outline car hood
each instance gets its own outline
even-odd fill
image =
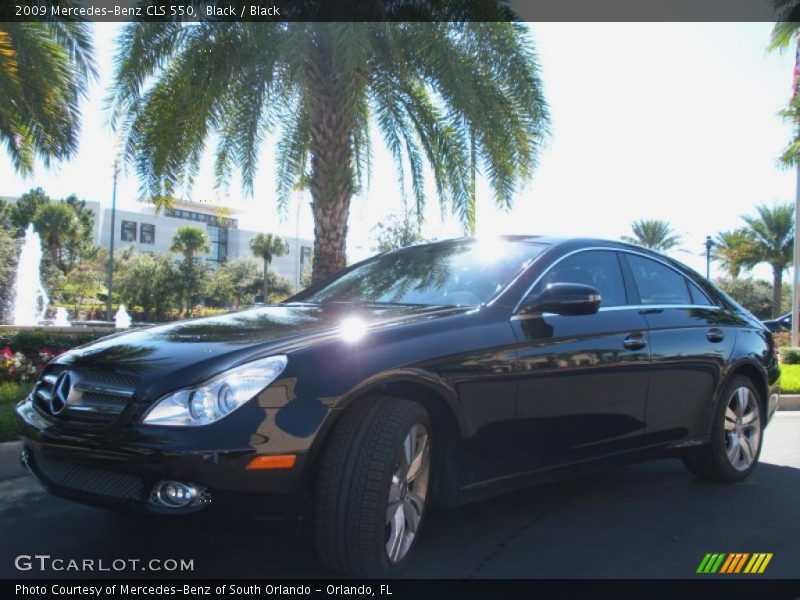
[[[335,304],[318,305],[285,304],[264,307],[134,330],[109,336],[72,350],[57,358],[57,362],[81,369],[120,372],[133,376],[141,383],[170,376],[178,384],[185,384],[187,378],[197,379],[199,373],[208,376],[245,361],[275,353],[283,353],[348,334],[348,328],[379,328],[404,324],[465,312],[470,308]],[[187,369],[193,372],[192,376],[185,374]]]

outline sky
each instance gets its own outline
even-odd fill
[[[704,237],[742,225],[741,215],[753,213],[756,205],[792,202],[795,196],[795,174],[777,167],[776,160],[792,131],[777,115],[790,96],[793,55],[766,52],[771,23],[547,23],[530,25],[553,124],[533,178],[518,194],[510,211],[495,208],[489,187],[481,177],[478,181],[477,234],[487,236],[508,233],[585,236],[616,239],[630,231],[631,221],[644,218],[668,220],[682,237],[681,247],[669,254],[701,272],[705,272]],[[113,71],[114,41],[119,24],[94,24],[99,78],[91,87],[85,104],[79,154],[47,170],[41,164],[27,180],[16,174],[0,148],[0,196],[14,196],[41,185],[52,198],[74,193],[88,200],[110,203],[116,142],[103,104]],[[227,205],[239,213],[240,224],[260,223],[260,228],[289,236],[314,237],[308,194],[299,192],[284,215],[278,214],[275,199],[274,137],[264,143],[253,198],[245,198],[235,178],[227,191],[214,189],[211,153],[204,159],[200,174],[187,198]],[[358,260],[371,254],[376,225],[402,211],[403,199],[394,162],[375,131],[371,186],[352,201],[348,241],[348,258]],[[457,219],[441,214],[434,192],[429,188],[423,235],[440,239],[463,234]],[[139,183],[132,172],[122,174],[118,187],[118,206],[136,208]],[[759,266],[753,274],[768,279],[769,269]]]

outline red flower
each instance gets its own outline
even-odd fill
[[[0,351],[0,355],[7,358],[11,358],[14,354],[12,350],[8,347],[6,347],[1,350]]]

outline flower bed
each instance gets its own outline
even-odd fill
[[[25,383],[35,380],[42,367],[52,358],[70,349],[93,341],[114,331],[93,331],[77,330],[73,332],[55,332],[42,329],[32,330],[5,330],[0,333],[0,382],[12,382]]]

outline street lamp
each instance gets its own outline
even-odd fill
[[[711,249],[715,245],[711,237],[712,236],[706,236],[705,244],[706,252],[706,278],[710,280]]]

